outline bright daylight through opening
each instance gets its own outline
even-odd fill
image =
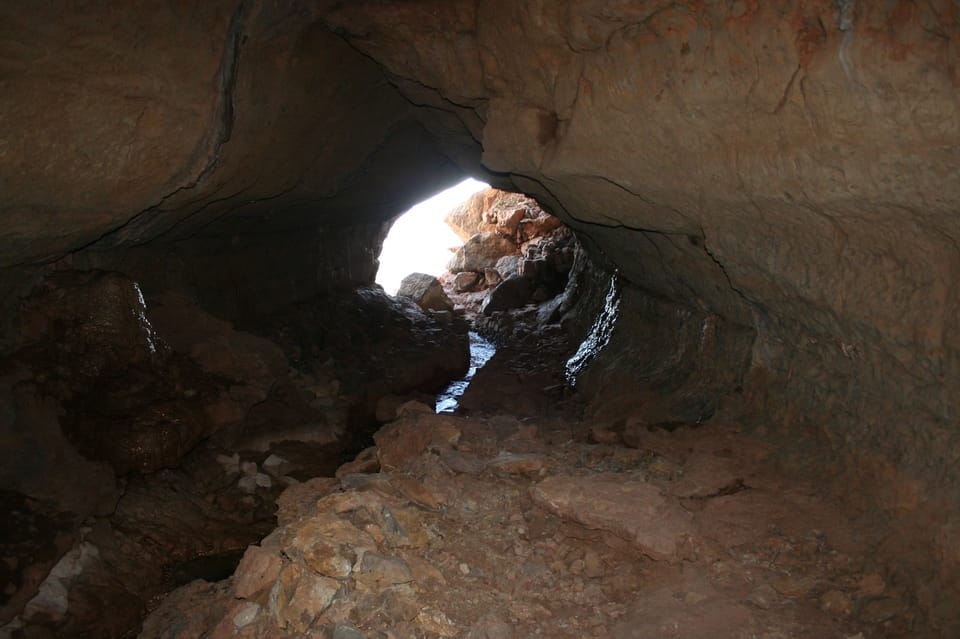
[[[453,208],[467,200],[471,195],[489,187],[484,183],[470,178],[418,204],[399,217],[392,226],[384,242],[379,260],[380,264],[376,280],[388,294],[395,295],[403,278],[411,273],[418,272],[438,276],[442,274],[454,251],[464,243],[444,222],[444,218]]]

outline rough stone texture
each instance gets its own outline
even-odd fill
[[[495,188],[492,188],[473,194],[466,202],[452,210],[443,220],[466,242],[475,235],[487,232],[494,232],[505,237],[511,238],[520,243],[559,227],[562,223],[559,219],[544,212],[536,201],[522,194],[503,191]],[[523,232],[517,233],[522,226]]]
[[[258,546],[250,546],[246,550],[242,559],[235,572],[234,583],[234,591],[237,597],[248,599],[271,588],[279,575],[282,564],[279,558],[269,548]]]
[[[373,1],[343,3],[183,2],[151,1],[130,8],[7,2],[0,10],[3,75],[0,97],[0,260],[6,311],[39,276],[38,260],[62,258],[60,266],[107,266],[144,279],[147,294],[170,286],[197,293],[204,306],[232,320],[259,316],[330,284],[370,281],[381,224],[423,193],[483,164],[505,185],[530,193],[575,229],[592,254],[607,258],[637,294],[625,308],[672,361],[648,369],[643,362],[598,360],[600,377],[662,385],[681,392],[654,412],[706,416],[710,407],[746,419],[781,447],[788,466],[823,478],[876,512],[877,526],[891,531],[886,552],[899,558],[898,577],[911,581],[940,633],[957,634],[960,566],[956,478],[960,433],[956,425],[960,387],[958,165],[958,8],[950,3],[796,1],[712,3]],[[697,336],[712,316],[721,348],[704,348]],[[690,379],[690,371],[711,371],[706,391]]]
[[[452,273],[458,273],[466,271],[476,271],[481,272],[488,268],[495,268],[499,259],[505,256],[517,253],[517,248],[513,241],[495,232],[488,231],[474,235],[461,247],[450,261],[447,267]]]
[[[509,639],[513,637],[668,637],[734,639],[754,637],[916,637],[915,609],[872,571],[872,535],[841,506],[795,480],[784,484],[782,474],[752,452],[757,444],[735,429],[707,426],[651,431],[647,443],[662,453],[586,443],[570,434],[591,425],[547,417],[459,417],[411,411],[411,415],[379,432],[428,432],[395,460],[390,473],[343,475],[335,492],[317,484],[311,511],[278,514],[285,524],[247,556],[271,556],[283,569],[274,572],[270,596],[240,590],[253,563],[244,560],[234,577],[211,589],[188,584],[160,603],[143,626],[142,639],[176,636],[272,639],[279,637],[464,637],[468,639]],[[707,456],[724,451],[724,460],[743,470],[751,485],[714,496],[680,497],[685,471],[705,473]],[[502,472],[451,475],[445,461],[452,452],[475,455],[492,466],[536,458],[546,475]],[[427,492],[443,501],[443,508],[424,507]],[[399,438],[380,437],[386,454]],[[863,597],[865,588],[886,593],[884,598]],[[859,600],[863,612],[856,618],[848,604]],[[537,383],[527,384],[527,392],[537,393]],[[336,577],[326,572],[337,563]]]
[[[414,273],[404,277],[396,295],[411,299],[419,305],[423,310],[446,311],[453,311],[453,304],[447,296],[437,278],[428,274],[420,273]]]
[[[480,279],[480,275],[478,273],[470,272],[462,272],[455,275],[454,282],[453,282],[455,290],[458,292],[465,292],[470,290],[477,285]]]
[[[17,44],[8,79],[21,90],[4,92],[5,130],[13,134],[4,147],[5,202],[4,264],[77,246],[123,227],[120,233],[101,245],[140,239],[206,225],[230,209],[256,212],[264,199],[274,211],[281,200],[301,206],[348,183],[356,166],[376,152],[389,152],[389,129],[409,115],[408,108],[391,87],[378,85],[382,77],[374,64],[356,55],[344,42],[321,27],[304,7],[220,2],[175,6],[159,1],[102,16],[97,12],[74,7],[61,11],[42,6],[4,10],[2,40]],[[409,155],[407,168],[437,160],[420,149]],[[83,234],[40,233],[38,223],[51,230],[62,228],[66,219]],[[39,173],[34,154],[50,153],[57,161]],[[352,117],[376,124],[361,132],[346,124]],[[278,151],[274,162],[264,162],[259,150],[269,145]],[[21,136],[29,130],[41,132],[28,152]],[[310,60],[325,59],[329,71],[318,75]],[[394,164],[392,172],[398,178],[405,168]],[[41,74],[34,61],[45,58]],[[327,126],[313,126],[321,118]]]
[[[484,214],[495,202],[499,192],[493,188],[472,194],[467,201],[451,210],[444,218],[444,222],[465,242],[481,231],[484,224]]]
[[[621,475],[598,475],[590,478],[557,476],[547,479],[533,487],[531,493],[534,501],[562,517],[569,518],[588,527],[608,530],[636,544],[643,553],[657,560],[676,559],[677,548],[683,540],[693,534],[694,526],[689,513],[669,502],[657,488],[646,483],[625,481]]]

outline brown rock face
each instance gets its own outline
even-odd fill
[[[459,273],[467,271],[481,272],[488,268],[494,268],[501,257],[518,252],[515,244],[509,239],[495,232],[487,231],[473,236],[459,249],[448,265],[448,269],[453,273]]]
[[[151,359],[135,316],[109,317],[89,299],[62,298],[61,313],[22,327],[11,318],[30,305],[23,295],[52,270],[110,270],[142,283],[146,296],[170,290],[189,293],[206,309],[242,328],[326,290],[371,283],[386,220],[466,172],[531,195],[574,230],[591,256],[620,273],[623,292],[619,326],[580,380],[596,416],[634,416],[627,429],[680,421],[741,420],[779,447],[784,466],[819,478],[874,515],[877,528],[890,531],[881,553],[894,559],[890,582],[909,583],[935,632],[948,637],[960,628],[960,506],[956,493],[960,440],[960,216],[959,8],[953,3],[811,1],[703,3],[624,3],[611,0],[562,1],[380,0],[304,3],[149,0],[126,7],[69,3],[4,3],[0,8],[0,349],[4,356],[25,339],[47,341],[80,313],[111,334],[65,335],[68,367],[92,379],[121,362]],[[147,443],[134,467],[151,470],[168,464],[207,429],[189,421],[185,403],[116,427],[164,439]],[[39,398],[13,418],[19,443],[54,417]],[[103,469],[52,436],[43,445],[66,451],[67,464],[99,485]],[[196,356],[221,371],[236,366],[227,341]],[[32,396],[4,360],[1,399]],[[282,597],[291,629],[309,615],[295,588]],[[115,415],[138,412],[143,384],[127,384]],[[58,473],[56,491],[89,513],[99,499],[74,495]],[[506,215],[486,223],[522,234],[525,222]],[[253,348],[257,366],[279,370],[268,349]],[[78,431],[92,408],[75,403]],[[36,456],[35,470],[57,458],[48,450]],[[132,345],[121,353],[98,346],[107,342]],[[650,389],[662,399],[638,405]]]

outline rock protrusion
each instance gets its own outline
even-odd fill
[[[405,297],[412,300],[425,311],[453,311],[454,305],[445,293],[441,284],[437,278],[431,275],[422,273],[413,273],[404,277],[397,292],[397,296]]]

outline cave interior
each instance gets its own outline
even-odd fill
[[[136,3],[0,3],[0,438],[3,448],[0,539],[0,635],[14,637],[525,637],[946,637],[960,634],[960,51],[960,9],[955,2],[819,0],[684,2],[440,0],[148,0]],[[382,239],[400,212],[467,177],[528,197],[568,228],[578,247],[562,257],[571,278],[525,314],[425,310],[374,286]],[[475,322],[502,342],[455,414],[433,415],[433,396],[469,367],[468,322]],[[596,345],[571,377],[562,367],[585,340]]]

